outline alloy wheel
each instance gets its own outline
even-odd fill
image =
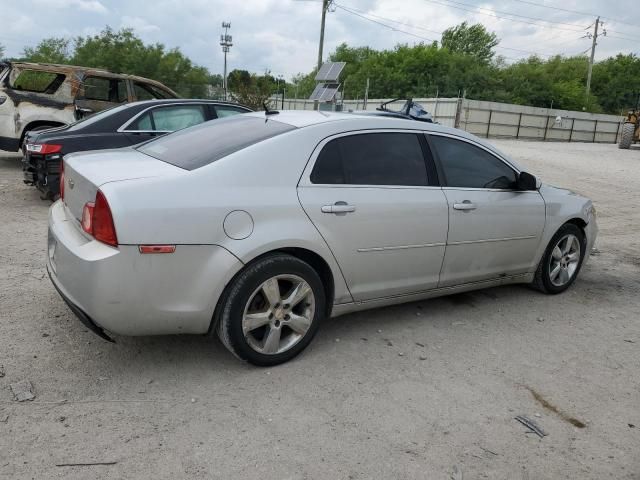
[[[265,281],[252,293],[245,307],[242,322],[242,328],[245,339],[250,347],[258,353],[270,355],[280,354],[287,351],[297,344],[305,335],[311,326],[315,313],[315,298],[311,286],[302,278],[296,275],[285,274],[274,276]]]
[[[549,279],[554,286],[560,287],[569,283],[576,273],[580,261],[581,253],[581,247],[579,239],[574,234],[569,234],[562,237],[557,243],[553,249],[550,257],[549,272]]]

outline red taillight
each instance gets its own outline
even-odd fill
[[[106,198],[102,192],[98,190],[96,197],[92,220],[93,234],[96,239],[102,242],[117,247],[118,243],[112,215],[109,205]]]
[[[64,162],[61,163],[60,181],[59,186],[60,194],[60,198],[63,202],[64,200],[64,183],[65,179],[64,172]]]
[[[98,190],[95,201],[86,203],[84,207],[81,224],[84,231],[91,235],[97,240],[112,246],[117,247],[118,243],[111,210],[106,198],[102,192]]]
[[[26,144],[27,151],[44,155],[58,153],[62,150],[62,145],[54,144]]]

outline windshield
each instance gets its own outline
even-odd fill
[[[267,118],[241,115],[215,120],[181,130],[144,144],[136,148],[140,152],[175,166],[188,170],[193,170],[209,164],[230,154],[267,139],[295,129],[293,126]]]

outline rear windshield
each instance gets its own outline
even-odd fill
[[[138,150],[143,153],[172,165],[188,170],[193,170],[209,164],[230,154],[267,139],[295,129],[293,126],[267,118],[239,115],[211,121],[164,136],[140,146]]]

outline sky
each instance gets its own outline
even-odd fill
[[[298,72],[310,72],[317,60],[322,0],[0,0],[0,44],[5,45],[5,57],[19,57],[25,46],[34,46],[44,37],[72,37],[99,33],[107,24],[113,28],[130,27],[147,43],[161,42],[168,47],[178,47],[197,64],[205,66],[213,73],[222,73],[223,55],[219,43],[222,21],[230,22],[233,42],[228,58],[229,70],[237,68],[257,72],[268,70],[274,75],[282,75],[289,79]],[[590,50],[591,40],[584,35],[593,31],[596,15],[601,15],[607,35],[598,39],[596,60],[621,53],[640,53],[640,11],[635,0],[604,1],[600,0],[486,0],[335,0],[326,20],[324,58],[343,41],[352,46],[367,46],[377,49],[389,49],[400,43],[412,44],[440,39],[440,32],[461,22],[482,23],[502,40],[496,52],[512,62],[534,53],[576,55]]]

